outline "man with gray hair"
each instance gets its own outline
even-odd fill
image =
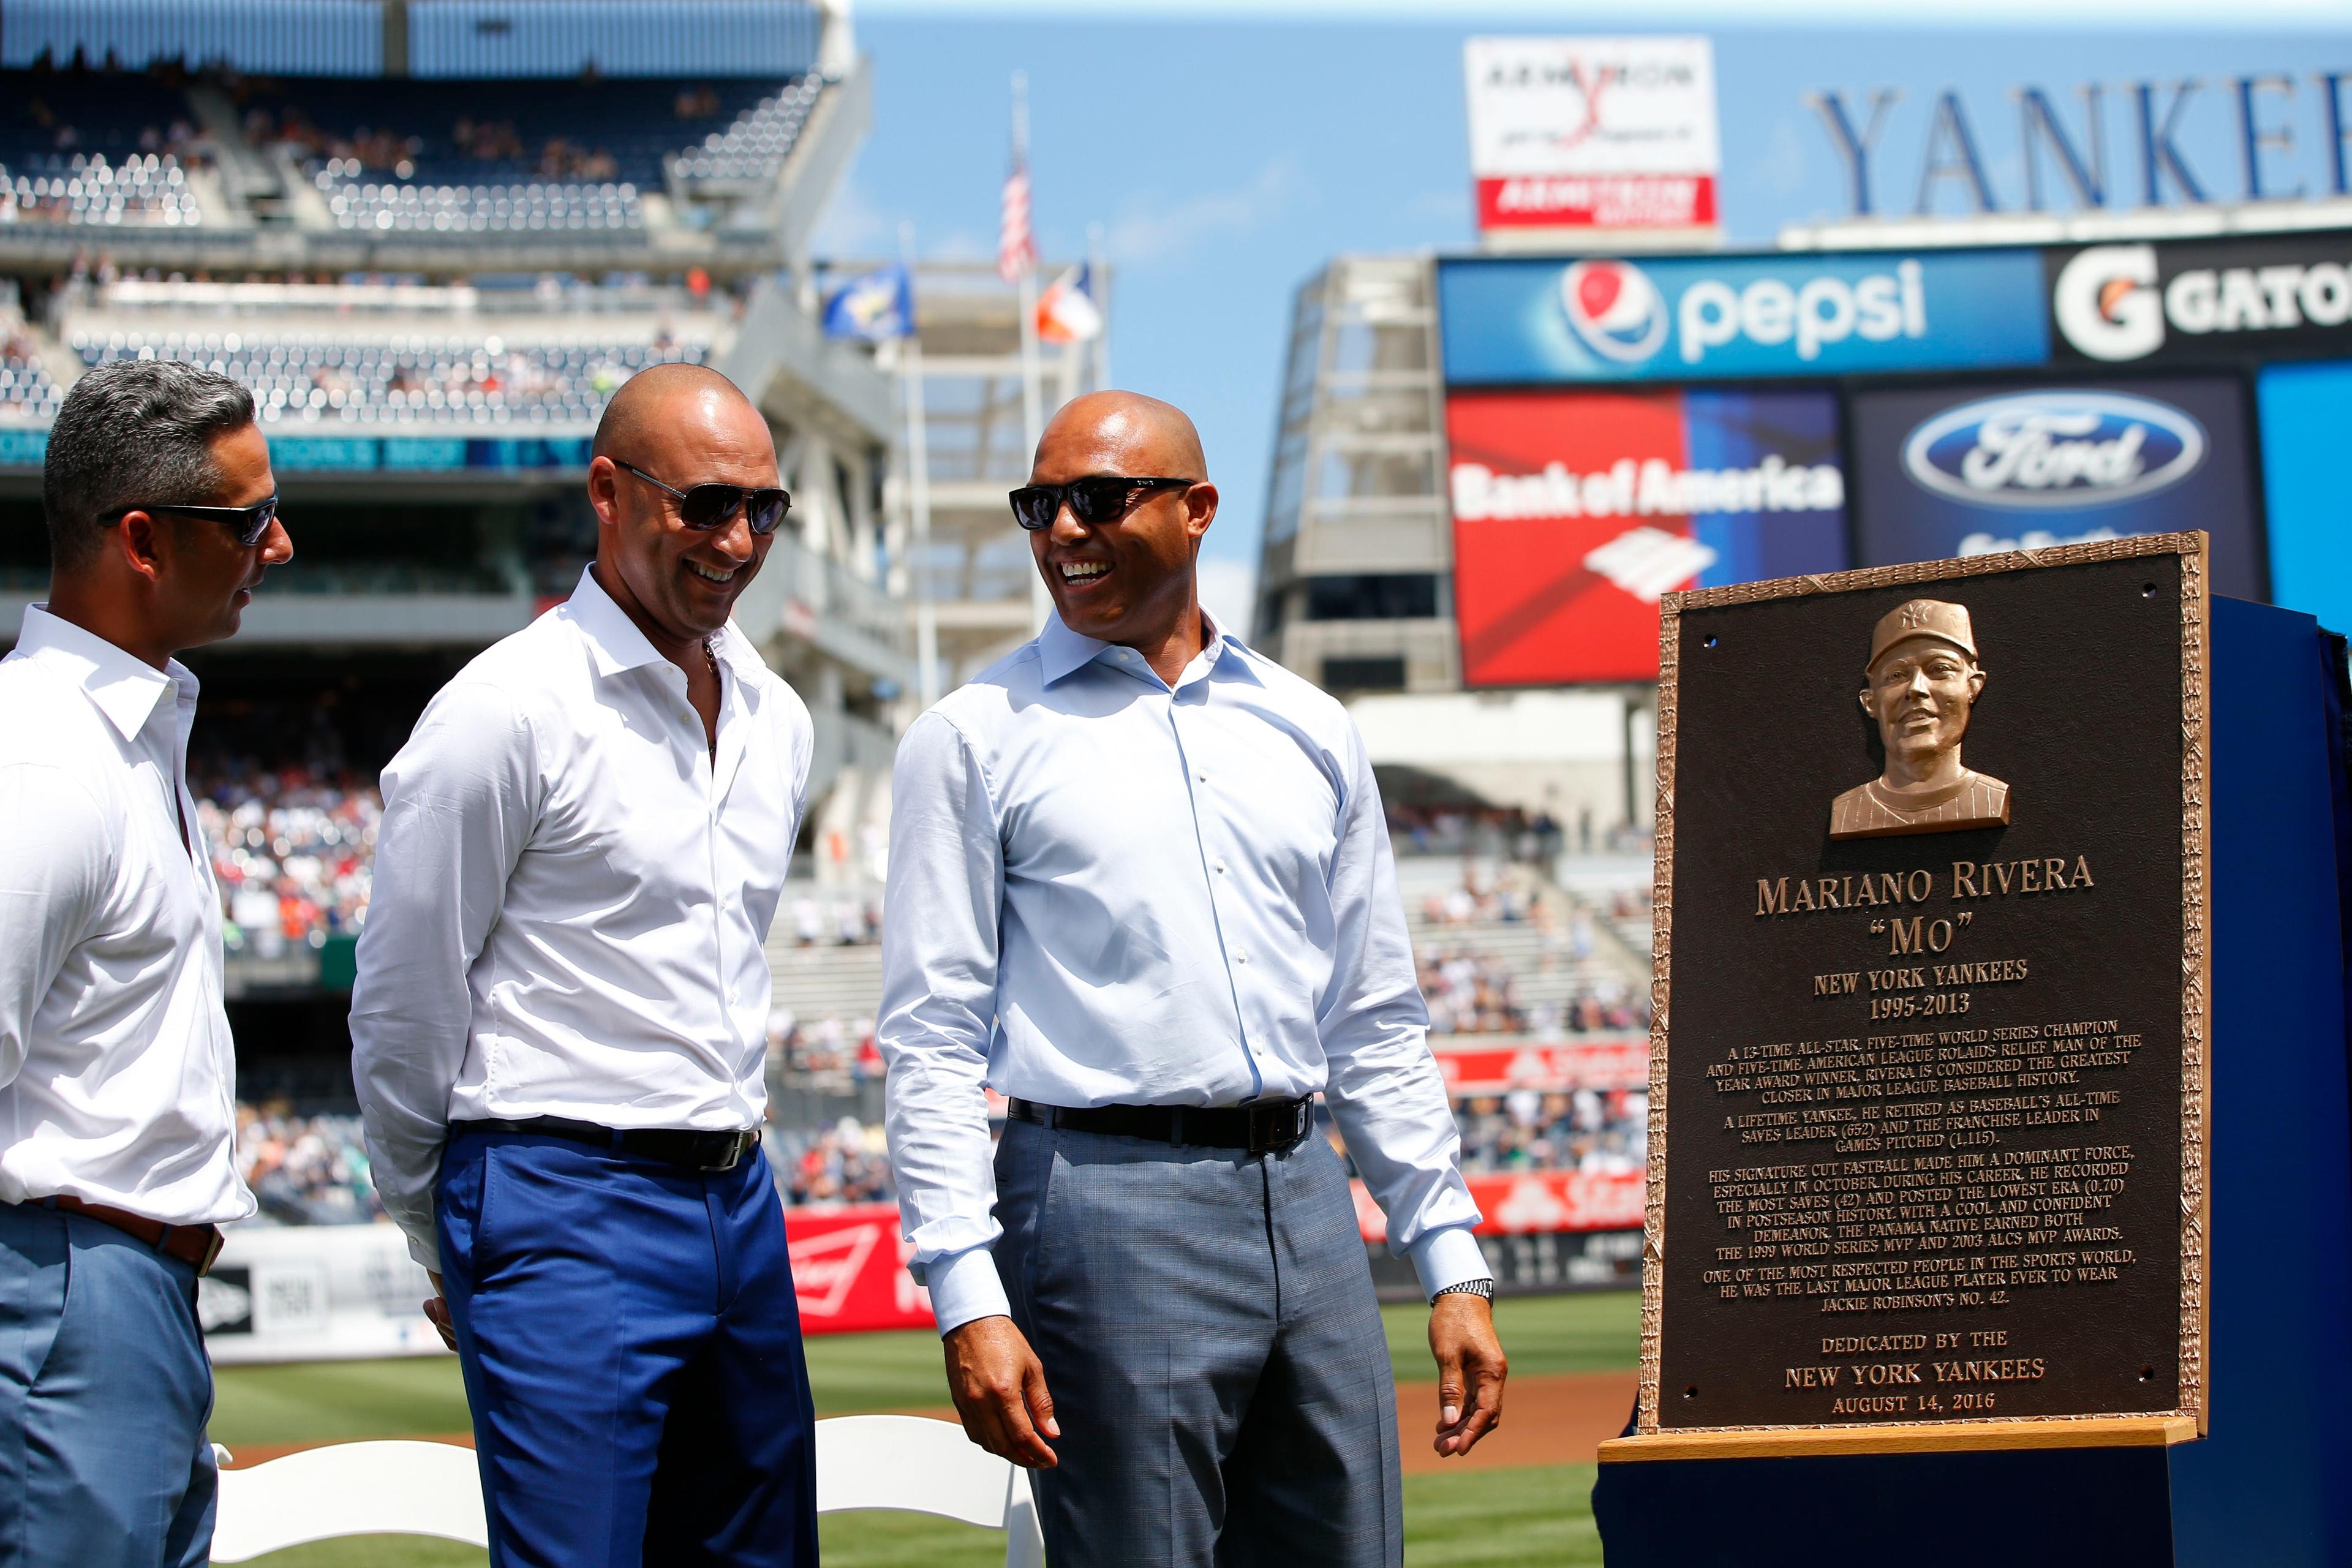
[[[223,1005],[220,899],[184,773],[198,683],[173,653],[229,637],[268,568],[291,559],[266,447],[247,390],[225,377],[178,363],[112,363],[86,373],[65,398],[47,446],[43,498],[53,560],[48,602],[27,608],[15,650],[0,668],[0,1561],[32,1568],[179,1568],[208,1560],[216,1479],[205,1429],[213,1387],[196,1314],[196,1282],[219,1251],[219,1226],[256,1207],[234,1165],[234,1055]]]

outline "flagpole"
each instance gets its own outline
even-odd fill
[[[1110,294],[1109,276],[1103,247],[1103,228],[1099,222],[1088,225],[1088,265],[1095,286],[1095,303],[1102,322],[1095,341],[1096,384],[1098,390],[1112,386],[1109,347]]]
[[[1042,436],[1044,421],[1035,321],[1036,292],[1034,243],[1021,268],[1018,281],[1021,371],[1025,454],[1033,459]],[[1013,154],[1016,164],[1025,172],[1028,159],[1028,112],[1025,71],[1013,74]],[[1053,611],[1051,595],[1041,574],[1033,575],[1031,585],[1033,619],[1041,625]],[[1034,236],[1034,184],[1029,182],[1030,229]]]
[[[937,608],[932,591],[931,514],[922,354],[918,323],[910,318],[898,342],[908,435],[908,487],[913,538],[917,679],[919,704],[927,711],[940,698]],[[901,264],[907,277],[910,312],[915,254],[912,223],[900,224]]]

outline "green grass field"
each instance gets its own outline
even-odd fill
[[[471,1424],[454,1359],[221,1368],[212,1437],[230,1447],[461,1432]],[[1593,1468],[1571,1466],[1414,1476],[1405,1479],[1407,1547],[1414,1560],[1464,1568],[1599,1563],[1601,1558],[1588,1504]],[[1517,1376],[1628,1369],[1637,1363],[1639,1298],[1629,1292],[1509,1300],[1497,1304],[1497,1325]],[[918,1332],[815,1338],[807,1342],[810,1371],[819,1416],[947,1405],[937,1337]],[[830,1516],[823,1525],[824,1556],[830,1568],[986,1568],[1002,1562],[1002,1535],[907,1514]],[[467,1548],[408,1537],[321,1543],[258,1560],[268,1568],[478,1568],[486,1554]],[[1434,1376],[1425,1341],[1426,1310],[1410,1305],[1383,1312],[1398,1380],[1425,1383]]]

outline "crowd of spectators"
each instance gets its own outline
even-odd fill
[[[263,1217],[285,1224],[341,1224],[375,1222],[385,1217],[372,1181],[360,1118],[354,1113],[298,1114],[284,1101],[257,1105],[240,1103],[236,1108],[236,1159],[240,1174],[256,1194]]]
[[[1528,862],[1549,860],[1562,851],[1566,842],[1559,824],[1547,813],[1528,814],[1517,808],[1450,805],[1416,805],[1389,802],[1385,807],[1392,845],[1399,854],[1505,857]]]
[[[771,1125],[764,1137],[766,1153],[787,1205],[892,1202],[896,1196],[882,1124],[845,1116],[828,1126],[788,1131]]]
[[[363,921],[372,887],[372,860],[383,802],[373,781],[350,769],[296,763],[268,766],[247,760],[191,769],[191,787],[223,899],[225,944],[229,952],[274,960],[291,948],[321,946],[331,936],[355,936]]]
[[[804,893],[793,899],[785,912],[789,919],[792,940],[795,946],[866,945],[880,941],[882,908],[879,899],[870,897],[822,899]]]
[[[835,1014],[803,1020],[788,1007],[777,1006],[770,1015],[767,1032],[768,1059],[777,1070],[815,1076],[844,1078],[853,1083],[881,1078],[884,1068],[875,1037],[875,1019],[870,1016],[845,1017]]]
[[[1614,1173],[1640,1171],[1645,1163],[1648,1103],[1647,1091],[1580,1089],[1570,1092],[1544,1092],[1523,1087],[1503,1095],[1459,1099],[1454,1106],[1462,1138],[1462,1169],[1469,1173],[1569,1170]]]
[[[1496,870],[1476,860],[1466,861],[1460,885],[1423,899],[1422,920],[1432,925],[1465,925],[1478,923],[1515,922],[1539,918],[1546,912],[1541,894],[1518,868],[1507,866]]]
[[[1490,1033],[1518,1034],[1528,1029],[1528,1016],[1517,1002],[1513,970],[1499,959],[1460,947],[1423,952],[1418,956],[1418,979],[1430,1015],[1432,1033],[1443,1035]]]

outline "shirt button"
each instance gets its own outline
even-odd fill
[[[1221,858],[1214,863],[1214,870],[1221,875],[1225,874],[1227,870],[1227,866],[1225,861]]]
[[[1200,782],[1203,783],[1207,782],[1208,776],[1204,771],[1196,773],[1196,779]]]
[[[1246,964],[1249,961],[1249,955],[1244,952],[1241,952],[1236,953],[1237,962],[1243,964]]]

